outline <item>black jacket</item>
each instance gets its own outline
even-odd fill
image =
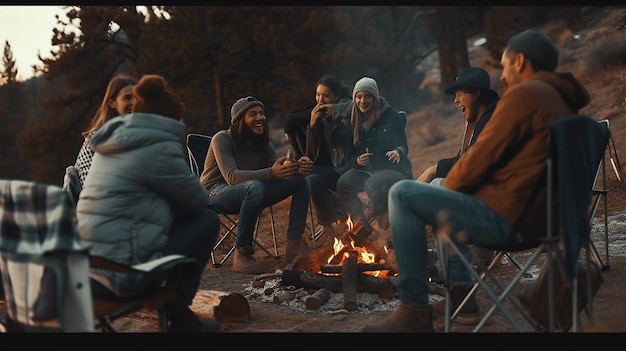
[[[500,98],[496,96],[486,107],[484,112],[479,118],[474,130],[472,137],[469,142],[468,148],[473,144],[480,134],[484,127],[490,119],[495,109],[496,105]],[[456,156],[439,160],[437,164],[436,178],[445,178],[450,170],[460,157],[461,155],[461,150],[460,148]]]

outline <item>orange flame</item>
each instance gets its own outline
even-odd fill
[[[343,265],[346,258],[350,255],[349,251],[356,251],[357,255],[357,262],[366,264],[385,263],[385,260],[381,258],[377,263],[376,252],[370,252],[365,246],[355,246],[356,244],[354,240],[350,239],[350,250],[347,250],[347,243],[341,242],[343,241],[335,236],[333,246],[333,252],[326,261],[330,265],[333,261],[339,265]],[[362,273],[377,277],[386,276],[387,272],[378,270],[379,271],[367,271]],[[346,220],[346,227],[349,232],[353,231],[355,227],[355,224],[349,215]],[[383,247],[385,253],[389,253],[387,246]],[[329,273],[326,275],[333,275],[333,273]],[[340,220],[336,223],[340,224]]]
[[[346,221],[347,230],[351,232],[354,226],[354,224],[351,219],[350,215],[349,215]]]
[[[357,253],[357,263],[376,263],[376,257],[375,253],[369,252],[366,247],[359,246],[355,246],[354,240],[351,240],[350,244],[351,250],[356,251]],[[339,265],[343,265],[345,260],[349,255],[349,252],[343,249],[348,245],[343,243],[340,239],[334,237],[333,250],[333,254],[328,258],[327,263],[330,264],[337,255],[342,254],[342,256],[338,263]],[[381,275],[381,271],[372,271],[370,272],[363,272],[366,274],[372,275],[377,277]]]

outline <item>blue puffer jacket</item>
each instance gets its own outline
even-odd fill
[[[161,256],[161,252],[167,240],[171,225],[177,216],[195,218],[206,209],[208,194],[187,165],[184,151],[185,125],[180,121],[154,114],[132,113],[111,119],[96,132],[91,139],[91,146],[96,152],[77,205],[78,226],[81,238],[92,245],[91,253],[128,265],[143,263]],[[116,274],[109,276],[121,295],[134,290],[142,277]]]

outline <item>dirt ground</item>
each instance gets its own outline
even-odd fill
[[[384,318],[393,310],[397,303],[397,295],[386,301],[371,293],[359,293],[359,308],[355,311],[349,312],[342,309],[342,293],[333,293],[334,308],[316,310],[306,310],[304,306],[304,297],[278,304],[254,291],[251,284],[256,275],[238,273],[232,270],[232,258],[221,267],[217,268],[208,266],[203,279],[202,288],[208,290],[217,290],[240,294],[246,297],[250,307],[250,319],[246,322],[231,322],[222,324],[225,333],[353,333],[359,326],[374,323]],[[626,310],[626,256],[609,257],[608,263],[601,253],[603,263],[609,267],[603,272],[604,283],[593,300],[593,318],[589,319],[584,312],[581,316],[579,331],[594,332],[626,332],[624,317]],[[152,313],[140,312],[129,318],[125,318],[116,322],[117,329],[124,332],[156,332],[156,315]],[[496,313],[482,331],[492,333],[502,333],[515,332],[501,314]],[[517,269],[504,259],[494,272],[499,276],[513,277]],[[276,259],[257,253],[257,257],[281,271],[285,266],[281,259]],[[487,311],[489,301],[481,290],[477,290],[477,298],[482,312]],[[542,261],[541,259],[531,271],[533,277],[519,286],[517,293],[535,278]],[[472,331],[472,327],[464,326],[454,323],[450,331],[464,333]],[[625,240],[624,233],[610,233],[611,241]],[[526,333],[535,331],[520,318],[516,320],[521,324]],[[442,291],[433,283],[433,299],[442,298],[436,292]],[[512,255],[517,262],[522,262],[529,254]],[[604,243],[599,240],[596,245],[602,253]],[[312,293],[316,290],[308,290],[307,295]],[[371,303],[376,298],[379,302]],[[367,304],[360,301],[367,300]]]
[[[264,345],[271,347],[329,346],[328,342],[344,339],[343,334],[354,332],[358,327],[382,320],[392,311],[397,303],[397,295],[389,299],[372,298],[372,294],[359,294],[359,308],[355,311],[341,313],[341,305],[315,311],[302,310],[302,298],[280,304],[265,301],[261,294],[254,292],[250,285],[255,276],[233,272],[231,258],[221,267],[217,268],[207,265],[200,289],[237,293],[245,296],[250,308],[250,320],[245,322],[229,322],[223,324],[223,334],[253,333],[261,335],[315,333],[316,337],[301,339],[307,344],[290,342],[282,338]],[[604,333],[626,333],[626,229],[619,225],[609,231],[609,257],[604,256],[604,241],[596,238],[594,242],[607,268],[603,273],[604,282],[593,301],[593,316],[590,320],[585,314],[581,315],[580,331]],[[460,114],[448,100],[428,106],[409,116],[407,129],[411,157],[416,176],[439,159],[456,153],[462,130],[462,120]],[[571,59],[565,61],[559,68],[579,76],[592,95],[592,103],[581,112],[590,114],[598,119],[610,118],[610,125],[617,149],[613,157],[621,156],[626,161],[626,117],[624,112],[626,89],[626,68],[595,71],[593,75],[585,74],[581,60]],[[626,8],[621,7],[603,10],[588,10],[585,15],[586,26],[581,32],[583,39],[578,44],[566,39],[557,43],[562,50],[562,56],[584,57],[583,48],[593,40],[593,33],[616,30],[626,17]],[[617,217],[622,222],[626,216],[626,184],[617,180],[615,173],[609,167],[607,176],[609,189],[608,200],[609,218]],[[122,333],[149,333],[157,331],[156,313],[143,311],[117,321],[113,325]],[[289,199],[274,205],[279,256],[284,254],[285,237]],[[507,333],[515,330],[497,312],[482,330],[488,333]],[[484,49],[472,48],[470,57],[472,65],[482,66],[489,71],[495,82],[500,75],[499,71],[486,63]],[[266,247],[273,249],[267,214],[264,212],[258,240]],[[438,126],[437,132],[442,134],[444,141],[433,145],[424,144],[424,131],[434,124]],[[510,262],[503,261],[495,270],[496,274],[510,277],[516,270]],[[285,269],[285,263],[280,259],[268,258],[258,249],[256,258],[265,260],[276,269]],[[595,347],[601,340],[594,338],[567,338],[573,347],[592,340]],[[381,341],[388,346],[389,339],[359,336],[358,340],[367,342],[366,346]],[[480,289],[477,296],[482,313],[488,308],[487,300]],[[452,331],[461,334],[471,331],[470,327],[453,324]],[[533,336],[515,339],[518,346],[537,341]],[[440,337],[432,336],[440,345],[452,339],[457,343],[465,339]],[[374,234],[383,239],[390,233],[380,230]],[[323,240],[315,245],[330,245]],[[341,294],[333,294],[333,299],[341,298]],[[264,337],[245,341],[262,341]],[[228,338],[236,345],[238,339]],[[357,340],[352,333],[349,340]],[[150,341],[162,341],[161,337]],[[196,338],[184,338],[190,342]],[[310,224],[306,236],[310,234]]]
[[[251,308],[251,318],[248,323],[224,325],[225,332],[244,333],[253,332],[282,333],[351,333],[360,326],[381,320],[393,310],[393,305],[376,309],[359,310],[343,315],[334,315],[327,313],[305,313],[288,305],[279,305],[248,298]],[[456,153],[462,130],[461,119],[436,117],[448,108],[453,108],[448,100],[425,108],[409,116],[408,136],[415,175],[419,175],[423,170],[443,156]],[[579,76],[592,95],[592,103],[581,112],[590,114],[598,119],[608,118],[617,150],[612,156],[616,159],[626,154],[626,117],[624,112],[626,85],[626,69],[597,71],[593,77],[583,73],[584,67],[579,60],[562,60],[561,70],[570,71]],[[583,313],[580,330],[591,332],[626,332],[626,258],[623,250],[611,251],[608,259],[610,267],[603,274],[605,281],[594,299],[594,317],[589,321]],[[622,7],[599,11],[591,9],[585,13],[586,28],[581,30],[583,38],[580,44],[565,39],[557,43],[562,49],[562,56],[584,57],[583,48],[592,43],[594,33],[614,31],[625,19],[626,9]],[[252,277],[232,272],[232,258],[221,268],[207,267],[203,285],[208,289],[215,289],[240,292],[245,295],[250,293],[248,288]],[[617,180],[616,174],[608,167],[607,179],[609,191],[608,200],[609,216],[626,211],[626,184]],[[422,142],[423,130],[431,120],[436,121],[445,137],[443,142],[433,145],[426,145]],[[275,206],[278,232],[279,252],[283,252],[288,200]],[[496,82],[500,75],[498,70],[486,65],[482,48],[475,48],[470,52],[472,64],[486,67]],[[509,332],[514,331],[500,315],[496,314],[490,323],[484,327],[483,332]],[[609,247],[623,246],[626,234],[623,226],[609,232]],[[503,263],[496,270],[496,274],[512,275],[516,271],[510,263]],[[605,264],[604,240],[596,239],[595,243]],[[483,312],[487,309],[487,301],[479,289],[478,300]],[[453,332],[469,332],[471,328],[454,324],[452,328]],[[267,228],[261,233],[261,241],[268,243],[269,232]],[[281,270],[285,265],[280,261],[276,261],[276,268]],[[546,27],[546,30],[555,30],[556,25]],[[390,235],[381,230],[381,236]],[[601,217],[595,223],[601,225]]]

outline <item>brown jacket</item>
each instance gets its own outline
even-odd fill
[[[507,89],[496,107],[491,119],[473,145],[456,163],[450,171],[443,184],[446,188],[474,195],[483,201],[486,205],[511,223],[515,223],[533,192],[533,188],[540,182],[541,191],[521,223],[520,231],[523,235],[536,238],[545,233],[546,225],[545,190],[545,165],[547,146],[548,126],[552,121],[575,113],[589,103],[590,97],[585,88],[569,73],[539,72],[530,80],[513,86]]]

